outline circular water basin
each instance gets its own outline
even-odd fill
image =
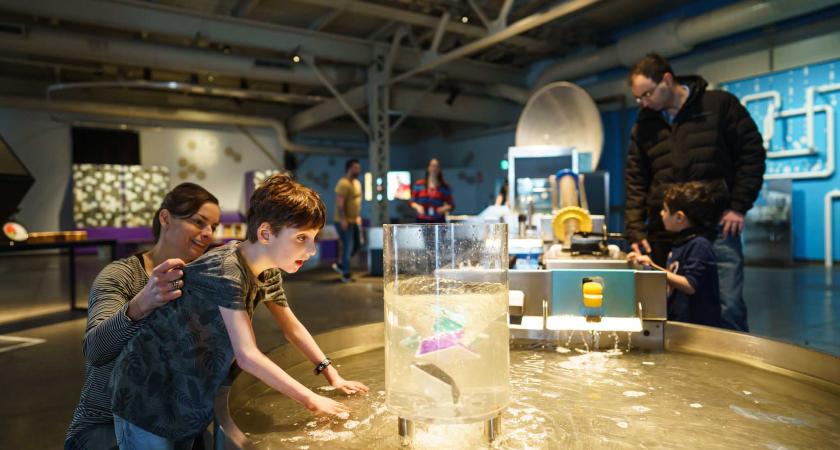
[[[502,436],[490,446],[483,441],[482,424],[417,424],[413,448],[497,448],[501,449],[606,448],[831,448],[840,438],[840,387],[836,382],[840,365],[837,358],[785,344],[752,336],[681,324],[666,324],[666,351],[587,351],[544,342],[512,345],[510,356],[511,402],[502,415]],[[217,413],[224,429],[227,448],[372,449],[400,448],[396,416],[385,408],[384,353],[381,343],[381,323],[335,331],[320,338],[327,347],[343,341],[344,349],[333,348],[343,377],[364,382],[371,388],[367,395],[346,397],[328,386],[322,378],[312,377],[310,363],[289,361],[293,350],[285,347],[270,355],[277,361],[285,361],[288,373],[317,392],[344,402],[353,410],[346,420],[313,417],[307,410],[244,373],[217,398]],[[800,367],[796,368],[774,363],[777,357]],[[732,343],[741,339],[743,348]],[[716,350],[719,357],[708,356]]]

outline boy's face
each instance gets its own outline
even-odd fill
[[[688,227],[688,222],[687,218],[683,212],[679,211],[672,213],[669,209],[667,204],[663,204],[663,208],[660,212],[665,229],[672,232],[678,232]]]
[[[288,273],[294,273],[298,271],[305,261],[316,253],[316,245],[315,238],[319,231],[318,229],[303,229],[288,227],[283,227],[278,234],[269,238],[268,247],[269,245],[268,253],[276,266]]]

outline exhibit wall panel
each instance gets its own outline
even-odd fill
[[[246,172],[254,170],[261,170],[277,168],[276,164],[247,136],[235,128],[162,128],[162,129],[142,129],[140,138],[141,154],[141,165],[146,166],[161,166],[168,167],[170,171],[170,188],[184,182],[193,182],[202,186],[218,197],[222,211],[236,211],[245,212],[246,206],[244,181]],[[260,146],[271,154],[275,160],[282,161],[282,153],[271,131],[259,129],[249,129],[252,136],[259,142]]]
[[[0,107],[0,132],[13,150],[34,177],[35,182],[22,200],[16,219],[30,231],[51,231],[72,227],[71,148],[70,126],[53,121],[47,112],[31,110],[7,108]]]

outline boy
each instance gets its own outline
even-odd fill
[[[660,213],[666,230],[677,234],[672,250],[668,257],[666,269],[655,265],[649,256],[634,252],[628,253],[628,260],[667,272],[668,299],[668,319],[711,326],[721,326],[721,311],[717,267],[711,241],[715,236],[714,226],[717,210],[715,201],[706,186],[698,181],[668,186],[664,195],[663,207]]]
[[[348,409],[340,403],[314,393],[284,372],[257,348],[250,317],[258,304],[265,302],[288,341],[297,346],[315,366],[315,374],[324,374],[331,385],[348,394],[368,391],[362,383],[344,380],[319,348],[309,333],[288,307],[282,284],[281,270],[294,274],[315,251],[315,236],[325,223],[325,208],[318,194],[296,182],[286,175],[275,175],[266,180],[253,194],[249,205],[247,241],[233,242],[213,250],[183,268],[185,287],[182,297],[156,310],[117,358],[110,383],[117,441],[122,449],[189,449],[193,440],[212,420],[214,399],[217,389],[224,380],[234,359],[241,368],[314,412],[332,415],[347,415]]]

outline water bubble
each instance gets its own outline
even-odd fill
[[[637,391],[625,391],[624,390],[623,395],[627,397],[641,397],[647,395],[645,392]]]

